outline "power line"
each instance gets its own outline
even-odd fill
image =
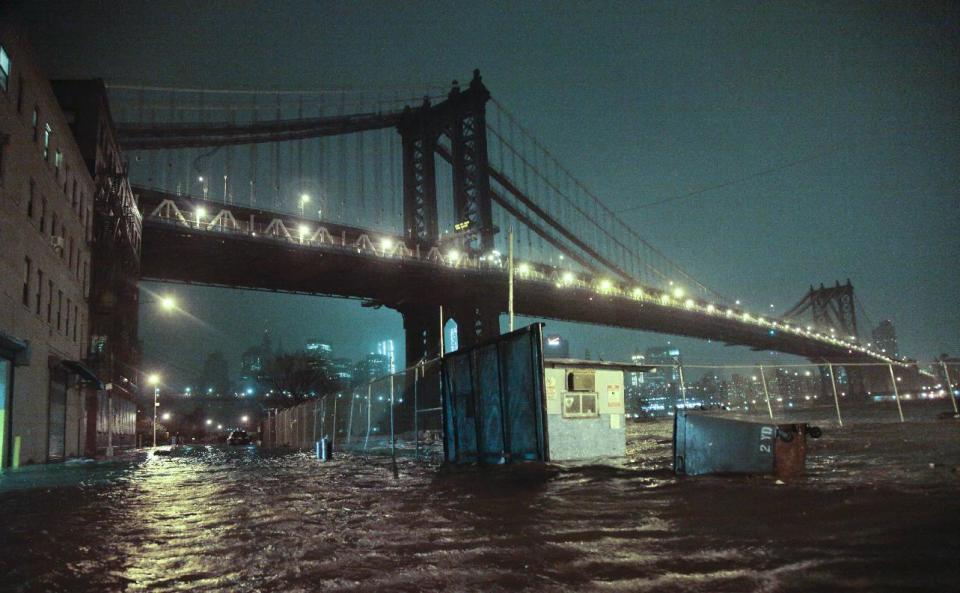
[[[742,177],[726,181],[689,192],[668,197],[651,202],[618,210],[619,214],[691,198],[714,190],[727,187],[758,178],[796,166],[826,157],[844,148],[844,144],[837,144],[825,151],[810,154],[800,159],[788,162]]]

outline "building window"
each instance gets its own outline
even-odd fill
[[[62,151],[58,148],[55,153],[54,162],[55,168],[58,174],[62,165]]]
[[[63,291],[58,289],[58,297],[57,320],[57,329],[58,331],[62,329],[62,320],[63,298]]]
[[[23,100],[24,96],[24,88],[25,86],[23,77],[18,75],[18,86],[17,109],[17,113],[22,113]]]
[[[72,269],[75,266],[73,265],[74,259],[74,241],[72,237],[70,237],[69,242],[68,265],[68,267]]]
[[[48,290],[47,311],[46,318],[48,325],[52,320],[52,309],[54,289],[54,285],[52,280],[48,280]]]
[[[78,337],[78,327],[77,329],[79,319],[79,315],[78,306],[74,304],[74,315],[73,336],[73,340],[76,344]]]
[[[42,293],[44,275],[43,271],[38,269],[37,274],[37,279],[38,283],[36,291],[35,300],[35,312],[37,315],[41,315]]]
[[[30,280],[32,273],[32,260],[28,257],[24,257],[25,267],[25,271],[23,280],[22,295],[22,304],[27,307],[29,307]]]
[[[78,184],[76,179],[73,179],[72,192],[71,206],[75,212],[78,208]]]
[[[84,260],[83,264],[82,281],[82,285],[83,295],[85,298],[89,298],[88,275],[88,262]]]
[[[52,134],[52,126],[48,123],[44,125],[43,144],[43,158],[45,161],[49,159],[50,151],[50,142]]]
[[[56,235],[57,218],[57,214],[55,212],[51,214],[50,236],[52,237]]]
[[[44,197],[41,201],[41,207],[39,223],[39,227],[41,234],[45,233],[46,225],[46,217],[47,203]]]
[[[34,215],[34,206],[35,186],[35,182],[32,178],[29,180],[28,189],[27,212],[28,217],[32,222]]]
[[[9,56],[4,47],[0,44],[0,86],[5,91],[7,90],[11,68],[11,64]]]
[[[35,142],[38,140],[39,128],[39,112],[37,107],[35,106],[32,113],[32,118],[33,140]]]
[[[70,298],[67,298],[66,312],[65,321],[65,330],[64,335],[69,336],[70,334],[71,311],[72,303]]]

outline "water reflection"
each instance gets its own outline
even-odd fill
[[[515,591],[748,591],[949,589],[956,575],[950,552],[960,546],[960,506],[957,501],[960,429],[952,423],[918,425],[877,425],[830,432],[812,446],[809,476],[781,486],[768,477],[676,479],[670,470],[670,425],[632,425],[627,460],[615,465],[518,466],[506,468],[446,468],[400,460],[400,478],[394,481],[388,460],[342,455],[323,465],[304,453],[264,452],[254,448],[184,447],[176,455],[38,469],[0,478],[0,503],[6,520],[0,525],[0,569],[5,587],[17,591]]]

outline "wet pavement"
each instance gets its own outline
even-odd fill
[[[631,425],[627,460],[615,466],[587,465],[450,468],[404,459],[394,480],[388,459],[344,456],[323,465],[305,453],[198,447],[178,455],[27,469],[0,476],[0,590],[24,592],[195,591],[253,592],[310,591],[819,591],[951,591],[960,580],[960,423],[953,421],[873,424],[826,430],[823,438],[811,443],[807,476],[779,485],[769,477],[676,478],[670,470],[670,423]]]

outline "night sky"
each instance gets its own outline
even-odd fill
[[[101,77],[109,82],[216,88],[306,89],[444,86],[480,67],[489,90],[577,175],[646,238],[707,285],[757,311],[787,310],[814,284],[851,280],[871,322],[893,319],[904,354],[927,360],[945,351],[960,355],[960,224],[960,4],[943,2],[773,2],[384,3],[119,1],[22,2],[36,30],[34,42],[51,77]],[[342,356],[359,357],[384,336],[403,344],[400,317],[388,310],[368,310],[353,301],[143,283],[147,291],[175,292],[197,320],[164,317],[144,306],[141,334],[149,361],[167,360],[177,368],[198,368],[201,350],[224,349],[235,372],[239,353],[267,327],[291,350],[313,335],[328,340]],[[689,359],[758,361],[759,354],[668,336],[549,323],[547,331],[570,335],[576,356],[586,348],[609,359],[674,340]]]

